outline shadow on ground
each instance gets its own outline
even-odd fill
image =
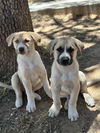
[[[37,109],[34,113],[30,113],[30,114],[25,111],[26,101],[26,97],[24,93],[23,97],[25,102],[24,103],[23,107],[19,109],[16,109],[14,103],[15,99],[15,95],[13,91],[5,90],[0,89],[0,122],[0,133],[33,133],[31,132],[38,133],[74,133],[72,132],[81,133],[94,133],[98,131],[99,131],[100,123],[99,124],[100,118],[100,103],[99,101],[100,99],[96,101],[96,106],[92,108],[88,107],[81,96],[79,96],[78,103],[78,107],[79,117],[78,121],[74,122],[70,122],[70,120],[68,120],[67,113],[68,112],[63,109],[61,110],[60,115],[56,118],[49,118],[48,115],[48,111],[52,103],[52,102],[46,95],[42,89],[37,92],[42,96],[42,100],[41,101],[36,103],[37,105]],[[100,61],[100,44],[99,46],[100,38],[100,20],[99,18],[91,19],[93,20],[86,18],[80,18],[67,20],[66,16],[62,15],[63,16],[57,16],[53,17],[49,16],[43,16],[31,14],[32,16],[33,25],[36,31],[40,33],[42,37],[42,45],[38,47],[38,51],[39,51],[47,70],[49,77],[50,77],[51,66],[53,59],[53,57],[49,55],[49,54],[46,49],[46,45],[48,44],[50,40],[56,37],[63,35],[73,36],[79,39],[84,42],[85,46],[85,51],[84,49],[83,54],[78,57],[79,62],[80,66],[80,69],[84,71],[85,73],[90,74],[90,79],[93,74],[94,73],[91,73],[96,71],[97,67],[90,68],[92,69],[86,70],[92,66],[99,65]],[[100,90],[100,84],[95,84],[94,89]],[[99,66],[98,70],[99,72],[100,68]],[[65,100],[62,100],[63,104]]]

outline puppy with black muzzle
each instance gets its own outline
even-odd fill
[[[60,98],[62,97],[66,97],[67,99],[64,106],[66,110],[67,108],[68,110],[68,118],[72,121],[77,120],[78,116],[77,107],[77,101],[80,90],[80,88],[86,103],[91,106],[94,106],[94,100],[87,92],[87,85],[86,78],[83,72],[79,71],[79,65],[76,56],[77,56],[77,52],[78,50],[81,51],[84,47],[83,43],[77,39],[69,37],[62,37],[52,40],[48,46],[48,48],[50,51],[51,54],[52,52],[54,56],[54,60],[51,71],[51,87],[53,103],[50,109],[49,110],[49,116],[52,117],[56,116],[59,114],[61,107],[61,103]]]
[[[47,95],[51,96],[49,95],[52,93],[49,93],[49,84],[47,76],[47,73],[44,65],[38,52],[35,48],[35,44],[37,44],[41,39],[39,35],[37,33],[33,32],[23,32],[25,31],[13,33],[12,34],[8,36],[7,40],[8,46],[11,46],[13,44],[14,47],[17,54],[18,71],[13,75],[11,80],[12,86],[12,87],[14,90],[16,95],[16,99],[15,106],[18,108],[22,106],[23,104],[22,95],[22,91],[24,88],[27,96],[27,103],[26,110],[29,112],[33,112],[36,110],[35,99],[36,99],[40,100],[41,98],[35,91],[39,89],[43,86],[45,91],[46,91]]]

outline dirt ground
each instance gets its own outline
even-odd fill
[[[38,93],[42,96],[42,100],[37,102],[36,101],[37,109],[34,113],[30,113],[26,112],[25,108],[26,104],[26,98],[25,94],[23,94],[24,104],[21,109],[16,109],[14,104],[15,100],[15,96],[14,91],[1,88],[0,89],[0,133],[54,133],[100,133],[100,83],[88,88],[89,93],[93,96],[96,102],[96,106],[91,108],[86,105],[81,95],[79,97],[77,107],[78,105],[79,118],[77,121],[73,122],[69,121],[67,115],[67,111],[65,111],[62,107],[60,114],[55,118],[49,118],[48,115],[48,111],[52,103],[52,100],[47,97],[43,89],[39,90]],[[49,76],[50,78],[50,70],[53,59],[49,54],[46,49],[46,46],[50,40],[58,36],[62,35],[66,35],[73,36],[79,39],[84,42],[85,46],[85,48],[82,55],[79,55],[78,58],[80,66],[80,69],[85,72],[87,76],[87,80],[93,79],[96,78],[100,78],[100,18],[88,19],[84,17],[84,18],[71,19],[67,19],[66,15],[57,15],[53,17],[45,15],[45,16],[40,15],[36,14],[31,14],[32,18],[33,25],[35,30],[36,31],[40,33],[42,37],[42,43],[40,47],[39,46],[39,51],[41,55]],[[64,100],[63,98],[62,103],[64,103],[65,99]]]

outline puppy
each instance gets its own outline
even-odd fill
[[[49,49],[51,54],[53,53],[54,57],[54,60],[51,71],[51,87],[53,103],[50,109],[49,110],[49,116],[52,117],[56,116],[59,114],[61,107],[61,103],[60,98],[62,97],[66,97],[67,99],[64,106],[66,110],[68,107],[68,118],[72,121],[77,120],[78,116],[77,107],[77,101],[80,90],[81,88],[81,91],[85,100],[86,103],[91,106],[94,106],[94,100],[87,92],[87,85],[86,78],[83,72],[79,71],[79,65],[76,56],[77,56],[77,52],[79,49],[80,53],[84,47],[83,43],[77,39],[69,37],[62,37],[52,40],[48,46]]]
[[[13,45],[17,54],[18,71],[14,73],[14,74],[11,79],[12,87],[14,90],[16,95],[16,99],[15,104],[16,108],[18,108],[22,106],[23,104],[22,95],[22,91],[24,87],[27,97],[27,103],[26,110],[29,112],[33,112],[36,110],[35,99],[36,99],[40,100],[41,98],[35,91],[39,89],[43,86],[45,91],[46,91],[47,95],[51,96],[50,95],[49,90],[49,84],[47,76],[47,73],[44,65],[39,54],[35,49],[35,44],[37,44],[41,40],[39,35],[37,33],[33,32],[29,32],[21,31],[23,32],[19,32],[13,33],[7,37],[6,42],[7,40],[8,46],[9,46]]]

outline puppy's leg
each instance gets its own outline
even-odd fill
[[[47,76],[47,73],[44,73],[46,74],[42,77],[43,81],[42,79],[43,83],[43,86],[46,93],[51,99],[52,97],[52,95],[51,90]]]
[[[43,83],[41,81],[40,79],[34,87],[34,91],[36,91],[43,87]]]
[[[59,91],[55,90],[53,90],[52,93],[53,103],[49,110],[49,116],[52,117],[57,116],[59,114],[61,107],[60,95]]]
[[[80,83],[81,87],[79,88],[81,88],[81,92],[85,101],[87,104],[87,105],[91,106],[95,106],[95,102],[91,95],[87,92],[87,83],[85,74],[83,72],[79,71]]]
[[[20,80],[18,76],[17,72],[12,76],[11,81],[12,87],[15,92],[16,96],[16,100],[15,105],[17,108],[21,107],[23,104],[22,96],[22,92]]]
[[[49,116],[52,117],[57,116],[59,114],[61,107],[60,94],[60,88],[57,87],[56,82],[55,80],[52,81],[51,79],[51,87],[52,95],[53,103],[50,109],[49,110]]]
[[[62,98],[66,98],[65,104],[64,105],[64,109],[67,110],[68,109],[68,105],[70,96],[69,97],[70,93],[68,90],[67,85],[64,85],[64,82],[63,85],[61,88],[60,97]]]
[[[24,86],[27,97],[28,102],[26,108],[27,111],[30,112],[34,112],[36,109],[35,101],[36,95],[32,90],[32,85],[30,81],[31,80],[25,79],[22,81]]]
[[[77,107],[76,109],[77,104],[76,106],[79,93],[80,87],[80,86],[79,82],[76,82],[76,84],[72,90],[69,101],[68,106],[68,118],[72,121],[73,121],[77,120],[78,116]]]
[[[39,76],[43,84],[44,89],[47,95],[51,98],[52,96],[51,92],[50,88],[51,90],[49,83],[46,70],[45,67],[41,66],[43,67],[38,67],[36,68]]]
[[[66,111],[68,108],[69,98],[71,97],[67,96],[67,100],[65,101],[64,108]]]

